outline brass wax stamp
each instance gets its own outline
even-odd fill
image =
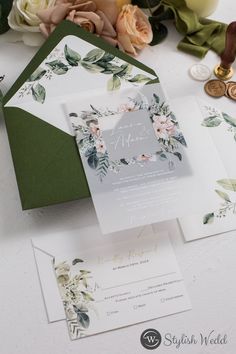
[[[223,53],[221,55],[221,64],[217,65],[214,71],[216,77],[222,80],[226,81],[231,79],[234,73],[234,71],[232,67],[233,62],[235,61],[236,53],[236,21],[233,21],[228,27],[226,33],[226,38],[225,49]]]

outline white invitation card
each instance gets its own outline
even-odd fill
[[[72,340],[111,330],[187,310],[191,308],[190,302],[183,281],[173,250],[166,232],[158,234],[151,233],[142,237],[137,237],[135,241],[129,240],[114,244],[108,241],[106,245],[85,251],[78,249],[71,254],[67,254],[53,259],[53,265],[60,295],[64,308],[70,336]]]
[[[202,113],[198,118],[198,125],[202,132],[207,131],[210,135],[225,166],[226,174],[220,174],[215,170],[215,179],[212,184],[211,188],[211,192],[215,199],[215,205],[205,213],[195,213],[179,219],[179,223],[184,235],[185,239],[189,241],[226,232],[236,229],[236,160],[235,156],[236,148],[236,114],[235,116],[222,112],[199,99],[198,103]]]
[[[75,134],[79,151],[102,232],[109,233],[153,223],[195,213],[209,210],[215,202],[210,190],[216,172],[220,175],[226,172],[209,133],[205,130],[200,133],[198,125],[194,123],[201,113],[194,99],[182,100],[175,102],[175,107],[173,111],[164,95],[160,84],[150,84],[142,87],[133,87],[113,92],[97,93],[93,91],[85,93],[67,101],[65,107],[67,115]],[[209,165],[213,166],[212,170],[207,169]]]

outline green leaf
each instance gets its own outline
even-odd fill
[[[160,157],[160,160],[164,161],[168,158],[167,157],[164,153],[161,153],[159,159]]]
[[[104,62],[108,62],[112,61],[115,57],[115,56],[109,53],[105,53],[102,57],[101,61],[102,60]]]
[[[115,75],[114,75],[108,80],[107,85],[107,90],[110,91],[119,90],[119,89],[121,85],[121,81],[120,81],[119,77],[118,77]]]
[[[187,147],[187,144],[185,139],[182,133],[177,134],[179,135],[173,136],[173,140],[174,139],[184,146]]]
[[[89,293],[82,291],[81,292],[82,296],[83,295],[84,300],[89,301],[94,301],[94,299]]]
[[[84,261],[78,258],[77,258],[73,260],[72,263],[73,266],[77,264],[78,263],[84,262]]]
[[[219,190],[215,190],[216,193],[223,199],[228,202],[231,202],[229,197],[227,193],[224,192]]]
[[[86,275],[92,273],[90,271],[84,270],[80,270],[80,272],[82,275]]]
[[[168,34],[168,30],[166,26],[161,23],[157,22],[154,17],[150,17],[149,20],[150,24],[151,23],[153,34],[153,38],[151,43],[149,44],[152,46],[156,45],[160,43],[166,38]]]
[[[66,45],[65,44],[64,51],[64,52],[66,59],[71,66],[78,66],[78,64],[81,60],[81,56],[76,52],[70,48]]]
[[[85,57],[84,56],[83,61],[91,63],[94,63],[103,57],[105,53],[102,49],[94,49],[90,51],[89,51]]]
[[[155,101],[158,105],[160,101],[159,95],[158,97],[154,92],[153,96],[155,100]]]
[[[214,219],[214,215],[215,217],[214,213],[210,213],[206,214],[203,218],[203,223],[204,225],[213,223]]]
[[[54,61],[46,63],[47,66],[52,70],[54,74],[61,75],[65,74],[68,70],[68,69],[67,65],[66,65],[60,61],[58,60],[54,60]]]
[[[236,118],[231,117],[225,113],[222,113],[222,115],[224,119],[226,122],[227,123],[234,127],[236,127]]]
[[[178,157],[179,160],[182,161],[182,154],[178,152],[174,152],[174,154],[177,158]]]
[[[77,318],[78,322],[82,327],[86,329],[88,328],[90,324],[90,320],[88,315],[86,313],[82,312],[77,312]]]
[[[217,116],[210,116],[212,117],[208,117],[203,120],[202,125],[202,126],[207,127],[215,127],[219,126],[222,122],[222,120]]]
[[[41,79],[46,73],[46,70],[40,67],[36,69],[28,79],[27,81],[30,82],[36,81]]]
[[[38,102],[43,104],[45,100],[46,96],[46,92],[44,87],[40,84],[38,82],[36,85],[31,88],[33,98]]]
[[[87,161],[89,165],[92,169],[96,169],[98,165],[99,159],[97,156],[98,155],[94,152],[88,157]]]
[[[128,64],[122,64],[119,68],[118,70],[117,68],[117,76],[122,77],[123,77],[130,74],[132,71],[133,67],[132,65],[127,63]]]
[[[217,183],[222,187],[227,190],[228,190],[236,192],[236,179],[220,179],[222,180],[218,180]]]
[[[81,64],[85,69],[91,73],[98,73],[103,71],[105,69],[100,66],[96,64],[91,63],[82,61]]]
[[[104,70],[101,72],[104,74],[116,74],[122,71],[122,70],[119,66],[106,62],[102,61],[104,60],[100,60],[95,64],[103,68]]]
[[[234,135],[234,139],[236,142],[236,132]]]
[[[150,81],[153,80],[145,75],[142,74],[138,74],[136,75],[131,79],[127,80],[130,82],[135,83],[145,83]]]

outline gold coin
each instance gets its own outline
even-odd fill
[[[205,90],[207,94],[213,97],[218,98],[224,96],[224,95],[226,91],[226,85],[223,81],[215,79],[216,80],[211,80],[206,83],[204,87]]]
[[[229,97],[233,99],[234,100],[236,100],[236,83],[232,84],[231,84],[228,90]]]

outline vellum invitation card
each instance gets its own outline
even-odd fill
[[[179,219],[179,222],[185,238],[188,241],[209,236],[218,234],[236,229],[236,165],[235,161],[236,143],[236,116],[222,112],[201,100],[197,100],[201,110],[201,114],[198,118],[197,122],[201,131],[208,131],[224,164],[226,170],[226,174],[222,174],[215,170],[215,178],[210,189],[215,198],[215,205],[205,213],[196,213],[187,217],[183,217]]]
[[[186,102],[180,101],[176,108],[178,112],[177,119],[164,95],[160,84],[151,84],[141,87],[133,87],[111,92],[104,92],[98,93],[92,90],[67,101],[64,106],[69,120],[74,131],[81,158],[101,228],[103,233],[110,233],[174,218],[199,211],[206,211],[214,205],[214,198],[211,194],[210,188],[215,175],[211,169],[209,172],[208,166],[213,164],[216,171],[220,174],[225,174],[225,170],[210,136],[206,130],[197,136],[199,128],[189,124],[190,118],[194,121],[199,115],[199,108],[195,101],[190,99]]]
[[[53,260],[53,265],[59,290],[65,311],[69,332],[71,339],[76,339],[111,330],[190,309],[191,307],[181,274],[178,267],[167,233],[164,232],[158,235],[153,233],[141,238],[137,238],[135,242],[128,240],[114,245],[110,244],[83,252],[78,250],[72,254],[66,254]]]

